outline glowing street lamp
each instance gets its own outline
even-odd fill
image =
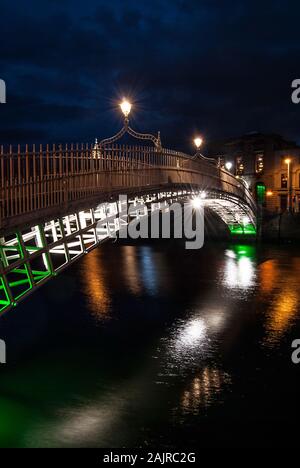
[[[120,107],[126,119],[127,119],[128,116],[131,110],[131,108],[132,106],[130,102],[125,99],[120,103]]]
[[[123,135],[127,133],[134,138],[139,139],[145,140],[149,140],[153,142],[157,150],[162,151],[162,145],[161,141],[160,132],[158,132],[157,137],[151,134],[147,133],[141,133],[136,131],[130,127],[129,123],[129,119],[128,117],[131,111],[132,107],[131,102],[124,98],[119,104],[121,110],[124,116],[124,120],[123,127],[114,135],[108,138],[106,138],[97,143],[97,147],[100,148],[104,147],[109,144],[110,145],[120,139]]]
[[[194,143],[197,149],[198,151],[203,142],[203,139],[199,137],[197,137],[194,139]]]
[[[291,205],[291,183],[290,170],[291,162],[292,162],[291,158],[286,158],[284,162],[287,164],[288,168],[287,187],[288,191],[287,202],[287,210],[290,211]]]
[[[227,171],[230,171],[231,170],[233,166],[232,162],[229,162],[229,161],[225,163],[225,167]]]

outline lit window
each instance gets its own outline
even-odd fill
[[[236,174],[240,176],[242,176],[244,173],[244,166],[242,157],[237,157],[236,162]]]
[[[264,157],[262,153],[260,153],[256,155],[256,167],[255,169],[258,174],[262,173],[264,169]]]
[[[288,183],[287,175],[285,174],[281,174],[281,188],[286,189],[287,187],[287,181]]]

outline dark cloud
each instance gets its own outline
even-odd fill
[[[2,0],[1,17],[0,76],[7,81],[7,104],[0,107],[1,142],[87,140],[112,134],[121,123],[115,103],[124,95],[130,95],[135,104],[132,119],[138,129],[161,130],[164,144],[188,150],[190,139],[196,131],[202,132],[207,140],[235,135],[252,130],[283,133],[290,138],[300,140],[299,124],[300,108],[291,103],[290,86],[292,79],[300,77],[299,63],[300,41],[298,22],[300,7],[297,2],[267,1],[204,1],[163,0],[141,1],[124,0],[76,2],[70,1],[30,0],[26,2]]]

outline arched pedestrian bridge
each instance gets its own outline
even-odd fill
[[[1,255],[0,276],[0,313],[8,310],[59,272],[120,229],[122,221],[117,217],[120,210],[119,195],[126,195],[132,203],[143,201],[146,205],[154,201],[160,209],[169,200],[183,201],[200,196],[204,206],[214,211],[227,225],[232,232],[249,232],[255,235],[256,223],[256,205],[243,181],[238,180],[235,176],[199,154],[194,157],[161,147],[160,139],[147,134],[144,139],[152,139],[152,146],[122,145],[116,144],[116,137],[91,145],[62,145],[1,149],[0,251]],[[125,131],[135,133],[134,137],[142,136],[131,129],[125,119]]]

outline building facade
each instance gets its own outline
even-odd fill
[[[209,154],[219,160],[221,165],[232,164],[232,171],[236,176],[244,179],[258,202],[262,204],[267,211],[272,212],[283,212],[289,210],[295,212],[300,212],[300,147],[294,142],[285,139],[279,135],[271,134],[263,134],[255,132],[244,135],[239,138],[229,140],[212,145]]]

